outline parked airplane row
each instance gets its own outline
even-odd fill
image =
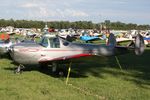
[[[52,72],[56,72],[59,68],[59,64],[72,62],[75,58],[76,59],[83,57],[94,56],[102,57],[100,56],[113,56],[120,55],[126,53],[130,51],[134,51],[136,55],[141,55],[144,51],[144,40],[143,35],[139,34],[138,35],[136,31],[133,31],[130,35],[130,37],[127,33],[126,37],[116,38],[118,36],[114,36],[117,34],[110,33],[108,38],[105,36],[108,34],[98,34],[96,31],[81,31],[81,33],[73,31],[74,30],[65,31],[63,32],[59,31],[57,35],[55,34],[50,33],[47,27],[45,27],[43,36],[41,37],[41,41],[38,43],[32,40],[27,40],[19,41],[16,38],[14,42],[13,42],[9,39],[4,40],[0,41],[0,55],[6,54],[6,53],[10,54],[10,55],[14,62],[18,64],[20,66],[18,66],[16,71],[17,73],[21,71],[21,68],[24,64],[24,66],[29,65],[39,65],[43,67],[45,67],[50,64],[52,68]],[[72,36],[76,36],[81,38],[80,39],[87,42],[87,41],[91,41],[99,39],[103,39],[103,40],[107,39],[107,45],[105,44],[98,44],[76,43],[71,41]],[[131,43],[127,46],[123,46],[117,45],[117,42],[121,42],[123,41],[131,41]]]

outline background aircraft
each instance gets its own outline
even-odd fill
[[[0,34],[0,55],[2,55],[8,53],[8,49],[12,44],[12,42],[10,40],[10,36],[7,34],[2,34],[4,33]]]
[[[12,44],[13,43],[8,40],[0,40],[0,55],[4,55],[4,54],[8,53],[8,49]]]
[[[79,36],[81,37],[79,38],[87,43],[90,41],[100,40],[101,39],[97,36],[90,36],[86,35],[88,36]]]

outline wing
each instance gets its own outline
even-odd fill
[[[75,55],[65,56],[54,58],[44,57],[40,59],[39,58],[39,63],[45,63],[43,62],[47,63],[46,62],[59,61],[63,61],[71,59],[74,59],[82,57],[93,56],[90,54],[79,54]]]
[[[84,41],[91,41],[95,40],[100,39],[99,37],[95,37],[94,35],[94,37],[86,36],[81,36],[80,39]]]
[[[133,41],[133,39],[120,38],[119,38],[115,40],[118,42],[116,43],[120,43]]]

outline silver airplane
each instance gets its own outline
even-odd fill
[[[24,43],[22,42],[14,45],[9,48],[9,52],[13,60],[17,63],[23,65],[45,65],[50,64],[52,67],[52,71],[55,72],[58,68],[59,67],[58,64],[66,61],[70,61],[81,57],[94,56],[113,56],[117,55],[122,54],[129,51],[130,50],[135,50],[136,55],[141,55],[144,51],[144,41],[142,36],[138,34],[136,38],[135,39],[134,46],[122,47],[124,46],[117,46],[116,43],[116,39],[114,35],[115,34],[110,34],[109,38],[108,39],[108,45],[102,44],[87,44],[70,42],[61,38],[58,36],[46,34],[46,35],[43,36],[40,43],[34,43],[36,42],[30,43]],[[21,66],[20,65],[17,69],[17,72],[20,72],[21,68]]]

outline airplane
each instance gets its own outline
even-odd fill
[[[150,32],[145,32],[147,33],[143,34],[144,40],[144,42],[146,46],[150,46]]]
[[[52,72],[56,72],[59,68],[59,66],[57,65],[64,63],[71,63],[73,59],[76,59],[81,57],[96,56],[113,56],[122,54],[126,53],[131,50],[134,50],[136,55],[141,55],[144,51],[144,42],[143,37],[139,34],[136,36],[133,46],[131,45],[127,47],[128,46],[117,46],[116,43],[116,39],[114,35],[114,34],[111,33],[108,39],[108,45],[102,44],[92,44],[80,43],[76,43],[70,42],[61,38],[60,37],[55,35],[45,34],[42,38],[41,42],[40,43],[32,42],[30,43],[22,42],[12,45],[9,49],[10,56],[12,57],[13,61],[19,64],[20,64],[16,70],[15,72],[18,73],[20,73],[23,65],[40,65],[43,67],[45,67],[45,65],[51,65],[52,67]]]
[[[125,46],[117,46],[116,43],[116,39],[114,35],[114,34],[111,33],[108,39],[108,45],[102,44],[101,45],[97,44],[78,43],[70,42],[61,38],[61,37],[55,35],[45,34],[42,38],[40,43],[33,42],[25,43],[27,42],[22,42],[12,45],[9,49],[9,53],[14,62],[15,62],[19,65],[15,71],[15,73],[21,73],[23,68],[24,68],[24,65],[40,65],[42,69],[50,65],[51,65],[52,68],[52,72],[62,76],[64,74],[63,70],[60,70],[60,64],[69,64],[67,77],[66,81],[66,85],[68,83],[68,79],[70,74],[71,68],[72,60],[80,58],[80,57],[97,56],[101,57],[102,56],[113,56],[120,55],[126,53],[131,50],[134,50],[136,55],[140,55],[143,54],[144,50],[144,42],[143,37],[139,34],[136,36],[135,41],[131,43],[133,45]]]
[[[90,36],[86,35],[88,36],[79,36],[81,37],[79,38],[87,43],[90,41],[100,40],[101,39],[97,36]]]
[[[141,35],[142,36],[143,36],[145,46],[149,47],[150,45],[150,32],[146,31],[148,32],[144,32],[144,35],[142,32],[138,32],[138,30],[131,30],[130,33],[126,34],[125,37],[122,37],[116,38],[116,42],[117,42],[119,46],[119,43],[124,43],[134,41],[134,39],[136,36],[136,35],[140,33]]]
[[[80,39],[86,42],[86,43],[97,40],[104,40],[106,38],[95,36],[90,36],[86,35],[88,36],[80,36]],[[129,38],[123,38],[125,37],[117,38],[116,39],[117,44],[118,43],[126,42],[130,41],[129,42],[134,40],[131,35]]]
[[[147,47],[149,47],[150,45],[150,36],[149,38],[145,37],[144,38],[144,42]]]
[[[133,41],[134,40],[131,34],[127,34],[127,36],[123,37],[116,38],[117,43],[124,42]]]

